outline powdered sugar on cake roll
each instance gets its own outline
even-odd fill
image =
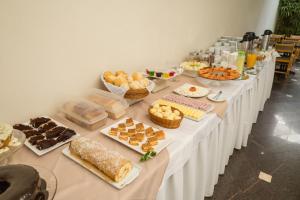
[[[127,176],[127,174],[132,170],[132,165],[130,161],[126,159],[121,155],[117,152],[109,150],[102,145],[101,143],[87,138],[82,137],[72,141],[70,147],[71,152],[77,154],[82,159],[87,161],[95,166],[114,181],[118,182]]]

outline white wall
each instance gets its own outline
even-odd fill
[[[172,64],[178,64],[189,51],[208,47],[214,40],[223,35],[232,35],[241,36],[245,31],[258,30],[259,35],[264,29],[273,27],[278,0],[157,0],[25,0],[0,0],[0,121],[6,121],[12,123],[25,120],[36,115],[51,114],[64,101],[78,94],[91,87],[98,86],[100,73],[107,69],[143,70],[145,66],[164,66]]]

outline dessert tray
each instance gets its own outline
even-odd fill
[[[114,128],[118,128],[120,124],[126,124],[127,119],[125,118],[118,122],[111,125],[101,130],[100,132],[105,135],[119,142],[133,150],[141,154],[145,154],[148,151],[155,151],[157,154],[169,145],[173,140],[173,138],[168,134],[164,131],[162,131],[156,128],[152,127],[148,125],[132,119],[133,123],[131,126],[129,126],[125,127],[124,131],[122,131],[116,135],[114,135],[110,134],[111,129]],[[138,145],[131,145],[129,142],[131,137],[129,136],[127,140],[124,140],[120,139],[120,134],[122,134],[122,132],[126,132],[130,129],[135,129],[137,128],[137,124],[143,124],[144,128],[144,131],[138,131],[138,133],[140,133],[144,135],[144,136],[141,142],[140,141]],[[163,132],[164,134],[164,138],[162,139],[158,139],[156,145],[152,145],[150,146],[152,147],[147,150],[143,149],[143,145],[147,144],[148,141],[153,135],[154,137],[156,132]],[[146,132],[148,128],[152,128],[153,132],[149,135],[151,135],[150,137]]]
[[[198,98],[203,97],[209,94],[210,90],[204,87],[202,87],[186,83],[184,84],[178,88],[174,90],[175,93],[188,97]]]
[[[106,182],[107,183],[118,189],[122,189],[123,188],[127,185],[131,183],[133,181],[139,176],[141,169],[141,167],[133,162],[132,166],[133,164],[132,169],[128,175],[122,180],[119,182],[115,182],[106,175],[100,170],[90,163],[81,159],[80,157],[70,152],[70,151],[69,147],[66,147],[62,152],[65,156],[72,160],[76,163],[83,167]]]
[[[208,79],[221,81],[230,80],[234,80],[239,78],[240,77],[240,73],[236,70],[230,68],[218,67],[205,67],[207,68],[200,69],[199,72],[199,76]]]
[[[49,130],[40,133],[36,135],[26,135],[26,130],[23,130],[27,138],[26,139],[24,144],[27,147],[39,156],[41,156],[65,144],[71,141],[75,138],[81,135],[53,119],[47,116],[40,117],[42,118],[46,118],[51,120],[39,126],[41,127],[46,125],[50,122],[52,125],[52,121],[54,123],[52,128],[48,129]],[[36,145],[37,144],[32,143],[31,139],[37,136],[43,135],[45,137],[39,139],[42,140],[49,139],[46,135],[47,131],[53,131],[53,130],[58,127],[63,127],[65,130],[60,133],[62,137],[63,132],[67,134],[67,137],[60,141],[61,140],[58,140],[59,136],[55,137],[51,137],[51,140],[52,142],[52,139],[56,141],[58,141],[53,144],[46,148],[38,149]],[[39,130],[37,129],[39,128],[34,128],[30,122],[26,122],[28,123],[24,123],[20,124],[23,125],[31,127],[33,131]],[[15,124],[14,128],[16,126]]]

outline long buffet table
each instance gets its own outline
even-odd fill
[[[172,134],[176,135],[176,141],[168,147],[170,160],[161,186],[157,198],[158,200],[169,199],[175,200],[184,199],[204,199],[205,196],[212,196],[215,184],[218,182],[218,176],[224,173],[225,167],[228,163],[230,155],[232,155],[234,149],[241,149],[242,146],[247,147],[248,136],[251,132],[252,124],[256,122],[258,112],[263,110],[265,101],[270,97],[274,74],[275,64],[275,56],[271,55],[264,61],[264,66],[258,75],[250,75],[249,80],[236,80],[227,82],[220,86],[212,89],[217,90],[222,90],[228,98],[228,105],[227,112],[222,120],[215,114],[210,114],[199,123],[188,120],[185,120],[180,128],[173,131]]]
[[[247,146],[248,136],[251,130],[252,125],[256,120],[259,111],[263,110],[264,104],[270,95],[273,79],[275,64],[275,57],[271,54],[264,62],[264,66],[258,75],[250,75],[249,80],[238,80],[222,82],[221,86],[211,88],[216,91],[222,90],[227,97],[228,106],[223,119],[219,118],[216,114],[212,113],[208,114],[200,122],[184,119],[179,129],[172,130],[168,130],[168,134],[172,134],[174,141],[167,148],[169,161],[160,160],[160,155],[152,161],[139,164],[152,173],[144,177],[143,172],[139,175],[143,177],[132,183],[136,189],[133,191],[126,188],[120,191],[115,190],[115,196],[105,196],[105,191],[110,191],[114,190],[107,184],[99,186],[100,179],[66,158],[61,154],[61,150],[67,146],[65,145],[42,157],[37,156],[24,147],[12,157],[11,163],[23,163],[33,165],[39,165],[52,170],[56,175],[58,182],[58,186],[55,199],[128,199],[153,199],[156,197],[137,197],[134,195],[141,191],[147,192],[147,189],[156,189],[153,186],[159,187],[159,183],[151,183],[151,176],[155,176],[158,165],[168,162],[156,199],[162,200],[165,199],[202,199],[213,194],[214,186],[217,183],[219,174],[223,174],[230,157],[235,149],[239,149],[243,146]],[[146,117],[148,105],[153,101],[153,97],[158,97],[166,94],[162,91],[131,107],[128,115],[137,119],[144,119],[146,123],[152,123]],[[99,131],[91,132],[87,131],[69,122],[59,115],[52,117],[74,129],[82,135],[109,141],[105,136],[100,137]],[[116,149],[126,155],[131,155],[131,150],[117,143],[112,143]],[[130,157],[134,162],[138,162],[139,155]],[[175,82],[170,82],[171,88],[175,86]],[[108,124],[114,123],[111,119]],[[200,80],[204,84],[206,80]],[[187,79],[187,77],[178,77],[183,78]]]

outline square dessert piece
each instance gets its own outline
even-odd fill
[[[152,146],[154,146],[158,144],[158,139],[155,137],[150,137],[149,139],[148,137],[147,143]]]
[[[38,118],[30,119],[30,124],[35,128],[37,128],[43,124],[44,124],[50,121],[50,120],[49,118],[41,117],[36,117]]]
[[[127,141],[129,136],[128,137],[128,132],[121,132],[119,135],[119,139],[122,140]]]
[[[29,143],[33,145],[37,145],[35,144],[40,140],[42,140],[46,137],[43,135],[37,135],[35,136],[34,136],[29,139]]]
[[[134,128],[132,129],[128,129],[129,134],[130,133],[134,133],[135,134],[136,133],[136,129]]]
[[[134,124],[133,119],[132,118],[128,118],[127,120],[126,118],[126,123],[125,123],[127,127],[135,125]]]
[[[143,141],[145,136],[144,135],[143,133],[137,133],[137,135],[136,133],[134,137],[139,141],[142,142]]]
[[[55,145],[56,143],[57,145],[57,141],[54,139],[46,139],[44,140],[38,141],[37,144],[37,149],[42,150],[46,149]]]
[[[41,133],[45,132],[57,126],[55,122],[51,121],[50,121],[46,123],[40,126],[39,125],[38,131]]]
[[[126,125],[124,123],[120,123],[119,125],[118,123],[118,130],[121,131],[126,131]]]
[[[136,146],[140,143],[139,142],[136,138],[132,137],[134,138],[130,138],[129,143],[130,144],[134,146]]]
[[[129,129],[128,132],[129,137],[131,137],[135,135],[136,133],[135,129]]]
[[[76,132],[73,130],[68,128],[62,133],[61,133],[59,137],[57,137],[56,141],[59,142],[64,142],[75,135],[76,135]]]
[[[22,131],[33,130],[33,128],[31,126],[22,124],[16,124],[12,127],[15,129]]]
[[[116,136],[117,136],[118,132],[118,129],[116,128],[111,128],[109,132],[109,135]]]
[[[154,131],[152,127],[148,127],[145,131],[145,133],[147,137],[151,137],[154,136]]]
[[[154,135],[158,140],[162,140],[165,139],[165,132],[161,130],[157,131],[154,133]]]
[[[136,123],[136,128],[137,132],[141,132],[144,131],[144,124],[142,123],[138,123],[137,125]]]
[[[142,149],[145,153],[146,152],[153,150],[153,147],[147,143],[143,144],[142,145]]]
[[[26,138],[29,138],[36,135],[40,135],[42,133],[40,133],[36,130],[24,130],[23,132],[26,136]]]

